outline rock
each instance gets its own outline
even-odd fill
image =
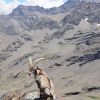
[[[1,62],[5,60],[11,56],[10,54],[6,53],[0,53],[0,62]]]
[[[25,91],[21,90],[17,90],[15,91],[14,91],[4,94],[0,99],[1,100],[24,100],[25,95]]]
[[[83,32],[80,34],[75,35],[71,38],[66,38],[65,40],[73,41],[77,41],[75,45],[76,45],[76,47],[74,51],[75,55],[74,55],[69,58],[65,60],[68,62],[69,62],[71,63],[66,66],[72,65],[77,63],[81,63],[79,65],[81,68],[84,64],[92,62],[96,60],[99,60],[100,58],[100,45],[99,47],[100,41],[100,33],[98,32],[99,33],[91,32],[85,32],[87,31]],[[80,35],[82,36],[77,36]],[[77,55],[78,53],[78,57]]]
[[[36,90],[28,92],[24,92],[19,90],[15,91],[13,91],[9,93],[3,95],[0,99],[1,100],[43,100],[43,98],[40,98],[40,92]],[[57,97],[55,100],[59,100]]]
[[[47,18],[43,17],[45,18],[35,19],[33,23],[28,29],[28,31],[35,30],[41,29],[39,30],[41,30],[45,28],[49,28],[51,30],[60,28],[59,27],[58,22],[53,20],[49,18]]]
[[[53,37],[56,38],[60,39],[61,38],[63,37],[66,32],[66,31],[71,30],[73,30],[75,28],[71,25],[66,25],[62,27],[61,27],[55,32],[53,33]]]
[[[62,64],[56,63],[55,62],[55,66],[62,66]]]
[[[26,41],[33,41],[33,37],[29,36],[31,35],[25,34],[20,37],[22,38]]]
[[[43,100],[43,98],[40,98],[40,95],[38,91],[36,91],[34,92],[28,93],[25,98],[25,100]],[[55,100],[61,100],[57,98],[56,98]]]
[[[6,48],[1,51],[4,52],[12,52],[17,51],[17,49],[24,45],[24,41],[23,43],[20,39],[18,39],[9,44]]]
[[[40,96],[39,92],[31,92],[33,93],[28,93],[25,98],[25,100],[42,100],[44,99],[40,98]]]
[[[12,62],[8,65],[12,67],[18,65],[19,63],[23,63],[21,62],[31,56],[32,56],[37,52],[30,52],[32,53],[28,53],[19,58],[16,59],[12,61]]]

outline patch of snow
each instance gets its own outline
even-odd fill
[[[87,22],[88,18],[85,18],[85,21],[88,23],[86,24],[90,24]]]
[[[84,20],[87,21],[89,19],[87,18]]]
[[[97,26],[100,26],[100,24],[97,24]]]

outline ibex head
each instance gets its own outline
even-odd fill
[[[34,61],[36,62],[32,63],[32,60],[29,56],[29,76],[32,74],[34,74],[34,72],[37,68],[36,64],[37,64],[38,61],[43,60],[44,60],[44,58],[40,58]]]

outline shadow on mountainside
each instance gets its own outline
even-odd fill
[[[100,87],[94,86],[92,87],[83,87],[81,90],[81,91],[72,92],[66,93],[62,96],[64,97],[69,96],[74,96],[87,93],[94,92],[100,92]]]
[[[77,34],[75,35],[71,38],[66,38],[65,41],[75,42],[74,43],[75,47],[74,54],[76,54],[64,60],[67,61],[70,63],[66,66],[74,65],[73,64],[79,63],[79,65],[80,67],[87,63],[89,63],[96,60],[100,59],[100,45],[99,47],[100,40],[100,33],[90,32],[83,32],[85,33],[81,32],[80,33],[82,34]]]

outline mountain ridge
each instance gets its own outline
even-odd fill
[[[100,16],[99,9],[100,11],[99,7],[100,9],[100,3],[89,2],[83,1],[70,13],[72,14],[68,15],[62,20],[63,24],[67,23],[71,24],[78,25],[82,19],[86,19],[87,17],[87,22],[91,24],[97,23],[98,25],[100,22],[99,14]]]
[[[10,31],[11,29],[10,34],[15,34],[15,35],[19,33],[14,29],[14,25],[10,25],[10,23],[13,23],[8,21],[13,20],[14,20],[16,24],[18,24],[21,30],[25,30],[29,28],[30,27],[32,23],[34,23],[35,20],[38,20],[38,18],[43,17],[45,17],[47,15],[53,15],[57,14],[66,13],[72,9],[74,9],[78,4],[82,5],[86,5],[85,4],[81,4],[85,2],[85,1],[89,1],[88,0],[84,0],[84,2],[81,3],[81,1],[82,0],[69,0],[62,5],[58,7],[54,7],[49,9],[44,9],[43,7],[35,6],[26,6],[20,5],[11,12],[10,14],[6,15],[0,15],[0,23],[5,25],[1,26],[0,27],[2,32],[3,30],[5,34],[6,33],[8,32],[4,31],[6,25],[4,24],[7,22],[9,23],[10,27],[11,28],[7,27],[6,26],[7,31],[9,29]],[[93,22],[92,19],[93,18],[89,18],[92,20],[87,20],[92,23]],[[64,22],[67,18],[66,19],[67,15],[61,22],[63,22],[64,19]],[[78,23],[79,25],[78,19],[80,19],[79,17],[76,22],[76,24]],[[78,9],[82,9],[80,8],[77,8],[74,10]],[[77,13],[76,11],[77,15],[75,16],[78,16],[78,11]],[[72,16],[76,14],[74,12]],[[95,22],[97,22],[96,20],[95,18]],[[69,15],[68,18],[69,20]],[[99,16],[98,19],[99,21]],[[86,3],[87,5],[87,2]],[[83,15],[82,16],[83,18]]]
[[[47,14],[50,15],[62,13],[68,12],[68,11],[76,6],[79,2],[76,2],[70,1],[68,2],[67,2],[59,7],[55,7],[48,9],[44,9],[43,7],[35,6],[26,6],[20,5],[11,12],[10,14],[6,15],[0,15],[0,24],[1,22],[2,26],[0,26],[1,31],[2,31],[7,34],[8,29],[12,31],[8,32],[8,34],[15,35],[19,34],[18,33],[17,31],[16,33],[15,24],[14,26],[12,22],[9,21],[13,20],[16,24],[18,28],[19,26],[21,30],[26,30],[30,27],[32,23],[34,23],[35,20],[38,20],[38,18],[46,16]],[[6,26],[5,22],[6,23],[8,23],[10,27]]]

